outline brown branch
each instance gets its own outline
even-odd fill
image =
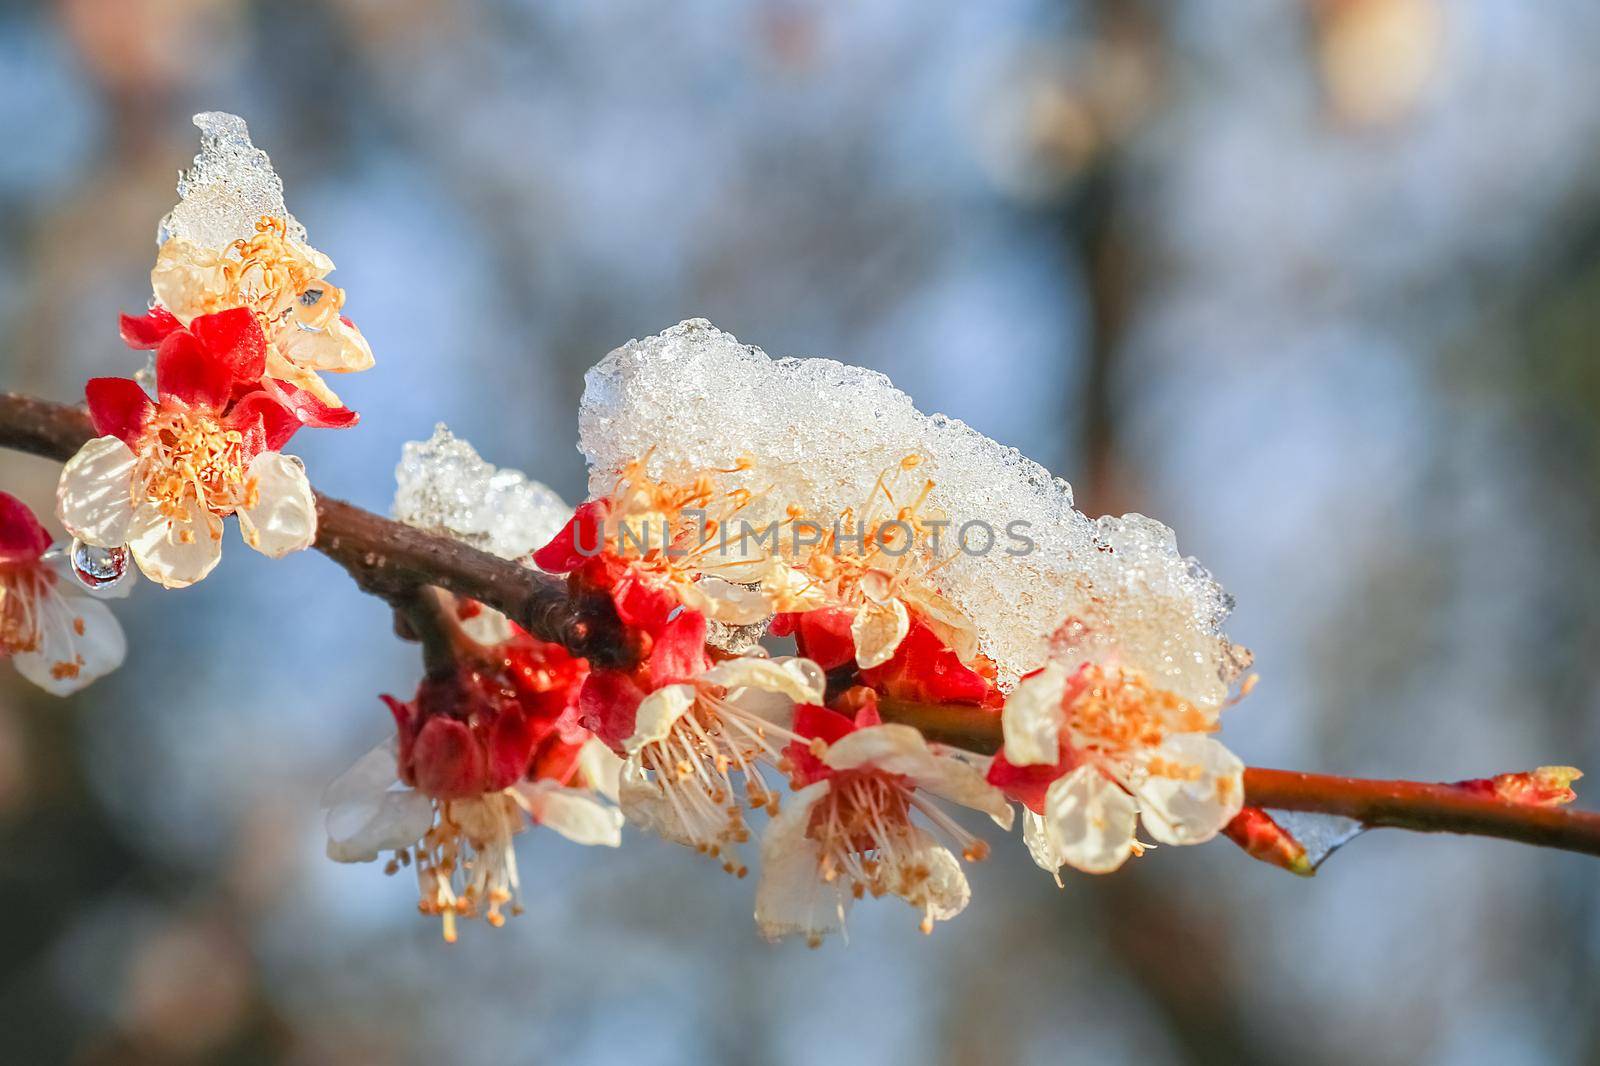
[[[625,665],[635,653],[609,601],[602,597],[571,598],[563,581],[478,550],[447,537],[424,532],[318,493],[318,529],[315,547],[349,572],[361,588],[404,610],[411,606],[417,589],[430,584],[483,603],[503,613],[541,639],[562,644],[572,652],[604,665]],[[0,394],[0,446],[65,462],[96,433],[85,409],[12,394]]]
[[[1452,785],[1392,780],[1372,780],[1249,767],[1245,773],[1245,789],[1251,803],[1263,807],[1337,815],[1350,818],[1372,827],[1391,827],[1423,832],[1445,832],[1492,837],[1600,856],[1600,813],[1512,802]]]
[[[506,614],[536,636],[603,665],[625,665],[637,660],[637,649],[604,596],[573,598],[564,582],[443,537],[425,532],[318,494],[319,526],[315,547],[347,570],[363,589],[387,600],[412,627],[429,628],[429,611],[437,607],[422,590],[431,585],[479,601]],[[1480,835],[1600,856],[1600,813],[1519,804],[1447,785],[1400,781],[1378,781],[1252,768],[1245,771],[1246,800],[1256,806],[1346,816],[1370,826]],[[86,410],[12,394],[0,394],[0,446],[66,462],[95,433]],[[987,755],[1002,745],[999,714],[973,707],[885,700],[879,705],[885,720],[913,725],[933,740]],[[427,643],[427,632],[411,633]]]

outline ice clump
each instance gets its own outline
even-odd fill
[[[441,533],[503,558],[519,560],[550,541],[572,516],[573,510],[553,490],[515,470],[498,468],[482,459],[472,446],[439,423],[429,441],[405,443],[396,472],[397,489],[392,510],[396,519],[411,526]]]
[[[253,145],[244,119],[226,112],[203,112],[192,117],[201,134],[201,149],[190,170],[180,173],[177,187],[181,201],[161,220],[157,236],[158,246],[177,236],[204,248],[221,249],[254,234],[257,220],[266,215],[285,219],[288,236],[303,242],[306,238],[305,228],[286,211],[281,178],[276,174],[266,153]]]
[[[755,461],[750,469],[716,474],[722,488],[749,488],[759,498],[747,513],[753,523],[781,517],[790,503],[821,524],[870,500],[879,476],[910,454],[925,457],[914,475],[935,481],[925,509],[949,519],[948,546],[967,523],[986,523],[996,536],[993,550],[980,551],[988,538],[980,525],[970,531],[971,552],[958,552],[934,577],[944,595],[977,624],[982,650],[996,661],[1003,685],[1042,664],[1049,636],[1069,621],[1092,630],[1095,651],[1165,679],[1181,696],[1201,704],[1219,705],[1238,669],[1238,657],[1219,630],[1232,604],[1207,572],[1178,553],[1172,531],[1142,515],[1094,522],[1075,509],[1070,485],[1016,452],[943,415],[925,416],[881,373],[825,359],[773,359],[698,318],[618,348],[588,372],[580,412],[580,447],[590,462],[590,493],[606,496],[626,463],[647,456],[650,476],[674,478],[730,467],[743,455]],[[1018,531],[1033,545],[1028,551],[1009,532]]]
[[[1340,816],[1317,813],[1269,809],[1268,813],[1277,824],[1297,840],[1306,850],[1306,857],[1314,870],[1320,867],[1334,852],[1366,831],[1367,827],[1361,822]]]

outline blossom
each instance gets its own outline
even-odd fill
[[[985,858],[988,846],[961,827],[934,801],[935,797],[989,814],[1003,828],[1010,829],[1013,812],[1001,791],[987,783],[981,770],[951,749],[929,743],[911,726],[881,723],[872,693],[855,689],[838,704],[855,715],[811,704],[797,709],[794,729],[801,737],[790,749],[791,782],[796,789],[767,828],[761,847],[763,868],[757,894],[756,921],[768,940],[799,933],[816,947],[825,934],[841,928],[852,899],[893,894],[922,912],[922,931],[963,911],[971,894],[959,861],[944,841],[952,842],[969,862]],[[912,820],[912,811],[918,812],[928,827]]]
[[[68,573],[69,561],[50,550],[52,540],[30,509],[10,494],[0,493],[0,653],[10,657],[21,674],[53,695],[69,695],[120,666],[126,654],[125,634],[108,608],[77,586]]]
[[[255,388],[265,357],[264,336],[250,311],[239,308],[195,318],[188,327],[174,328],[161,342],[156,361],[158,390],[153,401],[134,380],[115,378],[93,378],[85,388],[91,415],[100,436],[86,444],[64,468],[58,488],[57,515],[73,535],[89,545],[112,549],[128,545],[142,572],[168,588],[183,588],[205,578],[220,560],[223,518],[237,514],[246,544],[273,558],[311,546],[316,532],[316,503],[301,462],[278,451],[303,424],[314,423],[321,406],[299,393],[289,398]]]
[[[573,582],[609,593],[626,623],[649,629],[663,622],[667,613],[682,606],[718,622],[739,626],[764,621],[773,613],[760,584],[784,568],[749,537],[728,535],[751,498],[745,491],[720,492],[706,472],[682,483],[648,477],[643,460],[626,467],[610,496],[584,503],[551,542],[534,554],[535,565],[549,573],[573,575]]]
[[[415,866],[422,912],[443,918],[446,940],[456,939],[456,918],[482,916],[493,926],[504,923],[504,908],[519,914],[519,879],[513,840],[529,824],[547,826],[576,844],[619,846],[622,813],[596,796],[616,800],[620,760],[575,723],[575,699],[587,664],[517,629],[511,640],[463,660],[454,670],[424,680],[414,701],[385,698],[396,720],[397,734],[367,754],[329,786],[322,800],[327,811],[328,856],[340,862],[367,862],[393,851],[388,871]]]
[[[183,237],[172,237],[161,246],[151,277],[156,304],[147,315],[122,317],[122,337],[132,348],[157,348],[171,330],[216,312],[245,307],[255,315],[264,332],[267,351],[258,378],[268,387],[277,381],[307,392],[328,408],[341,408],[339,399],[320,377],[321,372],[345,373],[369,369],[374,363],[372,351],[357,327],[341,314],[345,292],[325,279],[335,266],[327,256],[289,234],[286,219],[264,216],[257,222],[255,234],[219,250],[202,247]]]
[[[898,482],[924,463],[924,457],[913,453],[879,476],[866,502],[840,513],[827,530],[796,519],[795,525],[809,526],[817,538],[795,562],[795,572],[782,582],[768,581],[778,611],[803,614],[825,609],[848,624],[849,648],[861,669],[880,667],[893,657],[916,623],[931,632],[963,662],[972,663],[977,658],[977,636],[972,624],[939,593],[932,579],[938,564],[938,532],[943,525],[922,512],[935,483],[925,478],[909,502],[897,500]]]
[[[724,870],[741,877],[748,871],[737,859],[737,845],[748,840],[749,832],[734,784],[735,774],[744,776],[745,802],[752,808],[777,806],[760,775],[761,765],[780,766],[784,745],[797,738],[788,726],[795,704],[821,701],[826,683],[821,669],[806,659],[747,657],[732,658],[670,676],[657,674],[657,686],[649,692],[625,674],[596,671],[579,699],[584,722],[625,759],[621,775],[621,805],[628,822],[721,860]]]
[[[1217,713],[1153,686],[1131,669],[1086,663],[1073,672],[1054,660],[1022,679],[1006,700],[1002,720],[1005,746],[990,768],[989,780],[1025,804],[1024,838],[1037,864],[1054,873],[1065,863],[1090,873],[1110,872],[1144,847],[1135,837],[1138,820],[1157,842],[1178,845],[1202,843],[1217,835],[1240,811],[1243,803],[1242,762],[1209,734],[1218,727]]]

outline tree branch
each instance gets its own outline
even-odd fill
[[[636,661],[638,651],[605,596],[571,596],[565,582],[438,535],[412,528],[318,493],[319,526],[315,547],[347,570],[362,589],[383,598],[414,625],[427,620],[428,597],[418,595],[427,585],[443,588],[501,611],[533,634],[604,666],[624,666]],[[1245,771],[1246,802],[1255,806],[1346,816],[1370,826],[1486,836],[1600,856],[1600,813],[1520,804],[1445,784],[1371,780],[1252,768]],[[12,394],[0,394],[0,446],[65,462],[95,433],[85,409]],[[986,755],[1002,745],[999,714],[974,707],[882,700],[883,719],[915,726],[931,739]]]

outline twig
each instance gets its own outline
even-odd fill
[[[571,595],[564,582],[441,536],[429,534],[318,493],[319,527],[315,547],[347,570],[363,590],[383,598],[413,625],[427,626],[432,599],[419,591],[432,585],[478,601],[507,615],[534,635],[603,665],[628,665],[638,653],[607,598]],[[1257,806],[1346,816],[1370,826],[1487,836],[1600,856],[1600,813],[1520,804],[1442,784],[1368,780],[1253,768],[1245,770],[1246,801]],[[0,394],[0,446],[66,462],[95,432],[84,409],[11,394]],[[986,755],[1000,749],[1000,715],[975,707],[884,700],[879,705],[885,719],[917,726],[930,739]]]

